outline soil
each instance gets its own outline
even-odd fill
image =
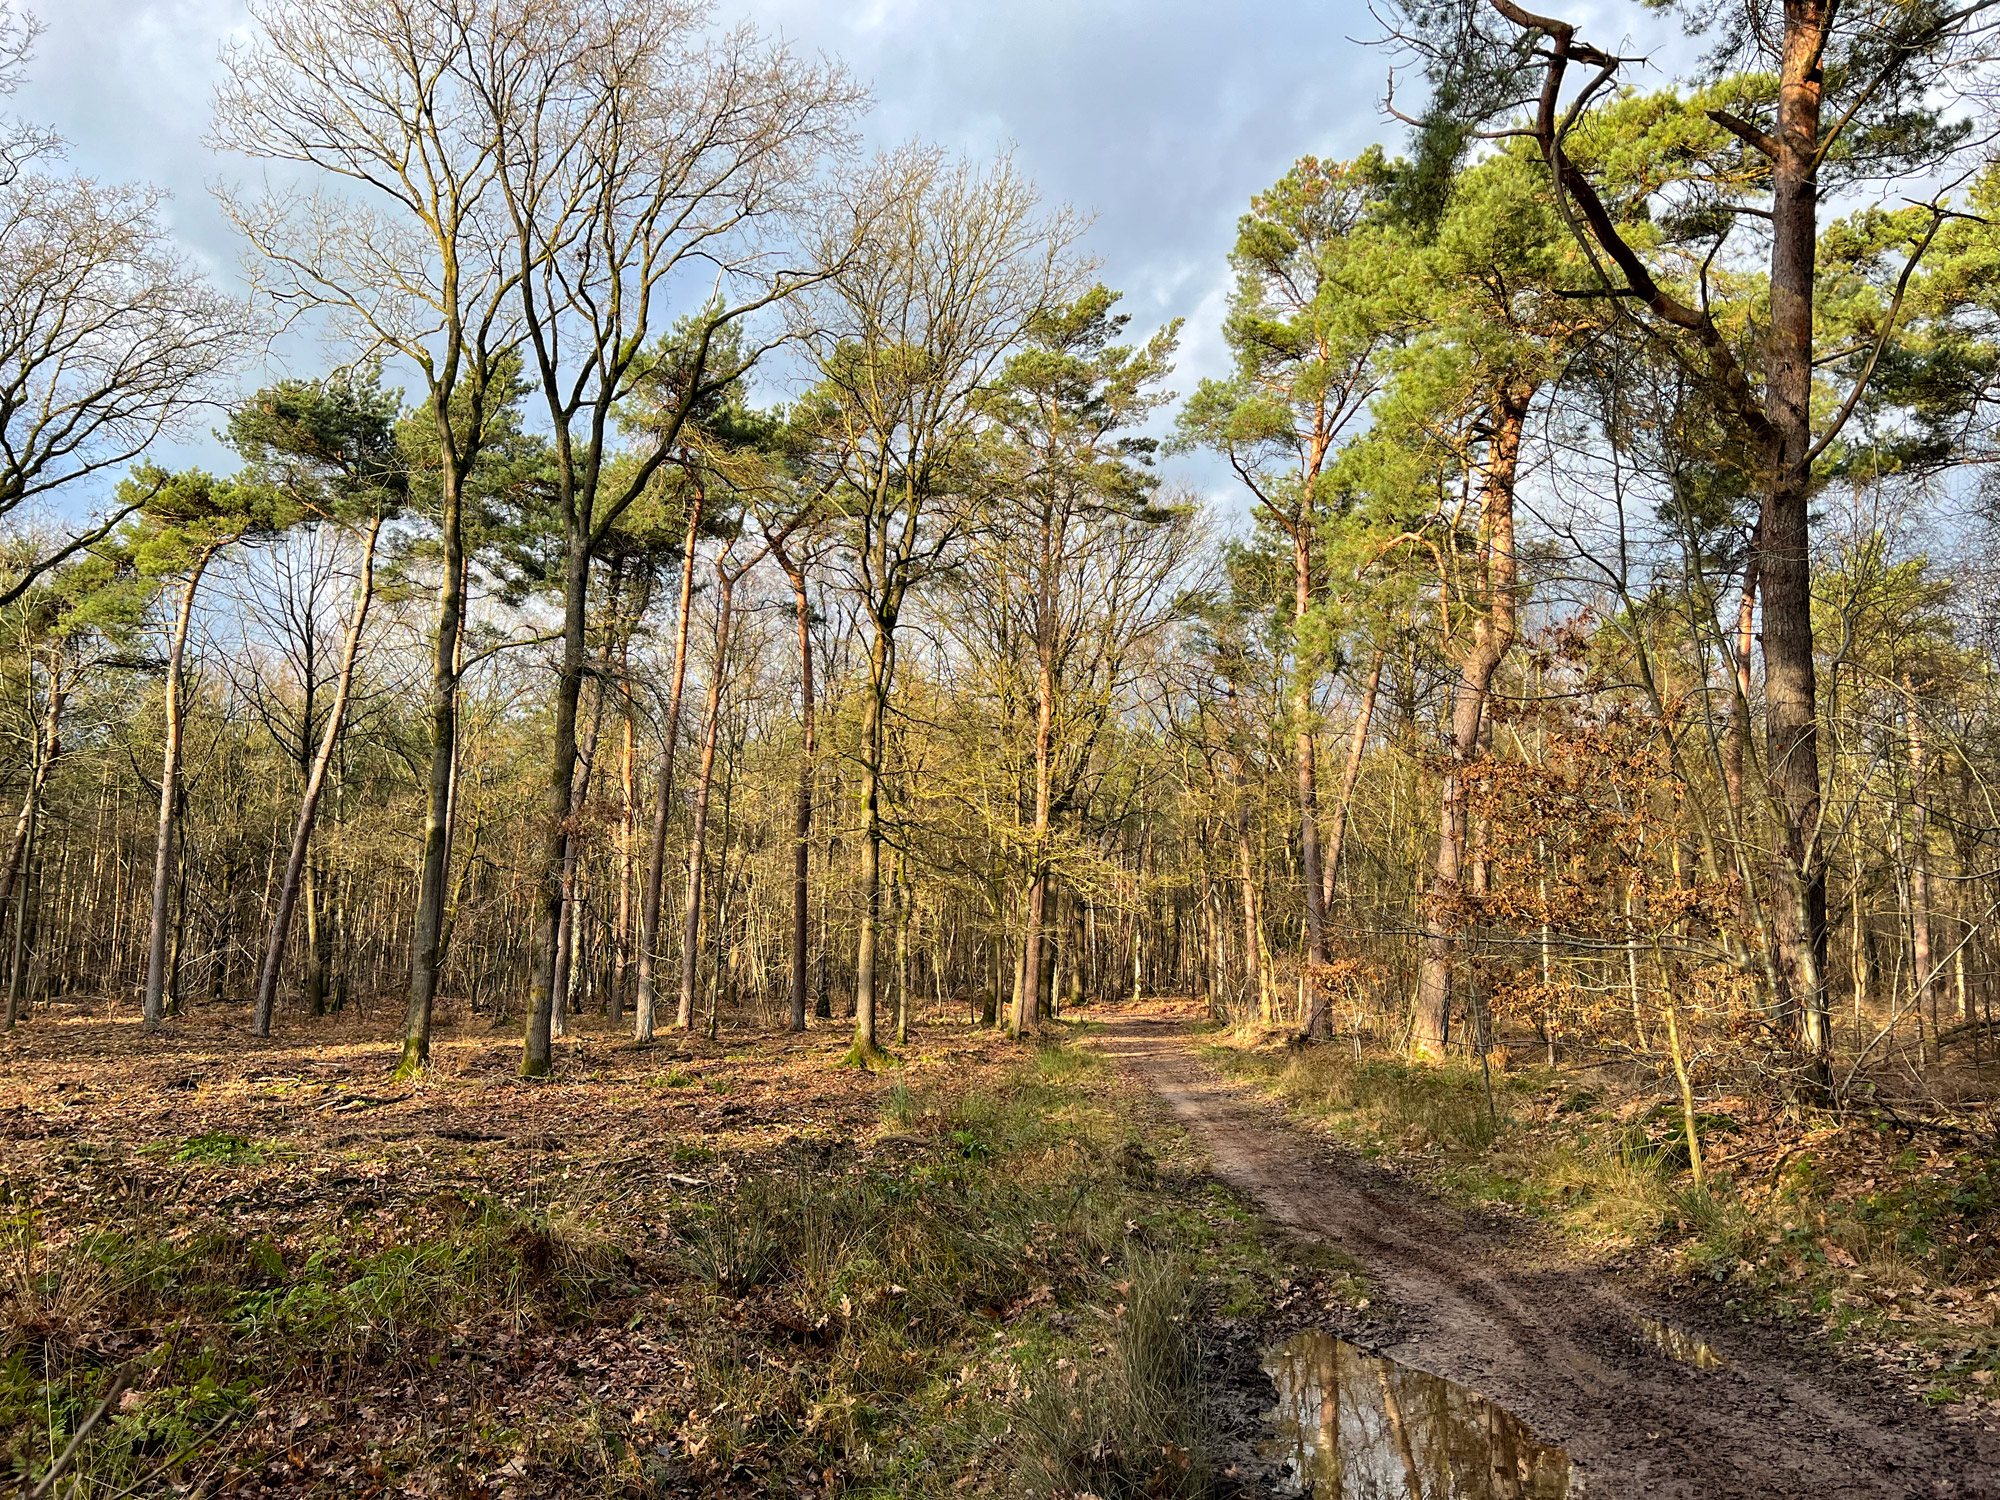
[[[1369,1305],[1328,1325],[1334,1333],[1482,1393],[1528,1423],[1544,1442],[1564,1447],[1585,1476],[1589,1500],[1996,1500],[2000,1495],[2000,1429],[1924,1408],[1877,1371],[1807,1338],[1698,1305],[1668,1304],[1616,1267],[1587,1265],[1519,1224],[1459,1212],[1394,1174],[1286,1122],[1272,1105],[1223,1080],[1193,1054],[1182,1011],[1129,1011],[1109,1022],[1099,1045],[1146,1085],[1211,1154],[1214,1172],[1290,1234],[1329,1245],[1356,1260],[1369,1282]],[[1655,1318],[1708,1341],[1727,1365],[1702,1370],[1673,1360],[1643,1335],[1640,1318]]]

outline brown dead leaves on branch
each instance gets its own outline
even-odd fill
[[[1472,835],[1467,864],[1471,877],[1440,904],[1440,916],[1475,935],[1466,962],[1496,1021],[1530,1026],[1546,1038],[1661,1061],[1672,1025],[1699,1029],[1700,1045],[1689,1049],[1691,1069],[1755,1047],[1761,1037],[1756,937],[1741,882],[1732,870],[1717,875],[1689,835],[1688,788],[1673,770],[1661,722],[1650,714],[1622,705],[1588,716],[1562,706],[1496,703],[1494,735],[1514,753],[1481,758],[1465,770]]]

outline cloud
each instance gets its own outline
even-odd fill
[[[1189,318],[1179,389],[1224,368],[1217,329],[1235,223],[1253,192],[1275,180],[1300,153],[1350,155],[1391,128],[1377,111],[1388,58],[1347,40],[1377,30],[1361,1],[1253,0],[1222,6],[1207,0],[927,0],[746,0],[719,10],[719,21],[745,19],[806,49],[840,57],[875,93],[867,134],[879,146],[919,136],[980,156],[1011,147],[1051,200],[1071,202],[1095,217],[1088,244],[1109,284],[1125,289],[1137,333],[1175,315]],[[190,250],[222,276],[234,276],[236,247],[209,197],[208,184],[246,171],[202,145],[221,45],[250,25],[242,0],[40,0],[47,31],[17,107],[63,131],[76,167],[108,178],[152,180],[174,193],[174,225]]]

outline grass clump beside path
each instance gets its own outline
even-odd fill
[[[1587,1078],[1533,1064],[1486,1071],[1460,1060],[1438,1068],[1329,1045],[1298,1049],[1254,1031],[1204,1031],[1201,1054],[1227,1076],[1256,1085],[1304,1121],[1409,1173],[1460,1205],[1510,1205],[1547,1223],[1593,1253],[1642,1252],[1677,1291],[1712,1296],[1739,1310],[1813,1321],[1837,1339],[1870,1351],[1934,1401],[2000,1404],[2000,1157],[1976,1144],[1870,1116],[1792,1115],[1733,1096],[1710,1101],[1696,1119],[1708,1180],[1693,1185],[1684,1123],[1668,1079],[1656,1087],[1605,1068]]]
[[[1133,1087],[1061,1036],[1033,1051],[981,1034],[931,1033],[886,1077],[844,1069],[832,1040],[638,1053],[582,1048],[560,1058],[555,1082],[525,1086],[474,1059],[387,1098],[251,1071],[206,1073],[199,1100],[137,1089],[67,1138],[8,1143],[0,1242],[0,1472],[33,1484],[124,1369],[137,1378],[85,1442],[59,1493],[78,1494],[577,1496],[998,1493],[1189,1497],[1222,1492],[1200,1375],[1204,1320],[1257,1315],[1301,1290],[1179,1135],[1139,1125]],[[356,1096],[368,1102],[352,1126],[318,1125]],[[270,1130],[277,1098],[312,1130]]]

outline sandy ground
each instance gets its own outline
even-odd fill
[[[1256,1202],[1284,1230],[1332,1245],[1361,1263],[1372,1290],[1369,1318],[1336,1331],[1412,1365],[1471,1387],[1524,1419],[1544,1441],[1565,1447],[1587,1477],[1588,1500],[1902,1500],[1993,1500],[2000,1495],[2000,1431],[1950,1419],[1920,1406],[1874,1371],[1775,1329],[1726,1319],[1712,1310],[1663,1305],[1604,1269],[1581,1264],[1519,1226],[1485,1222],[1452,1209],[1382,1169],[1286,1123],[1271,1105],[1222,1080],[1194,1055],[1179,1013],[1162,1009],[1113,1019],[1100,1043],[1129,1072],[1144,1081],[1211,1154],[1217,1176]],[[1645,1316],[1707,1339],[1728,1365],[1703,1371],[1668,1357],[1640,1332]]]

